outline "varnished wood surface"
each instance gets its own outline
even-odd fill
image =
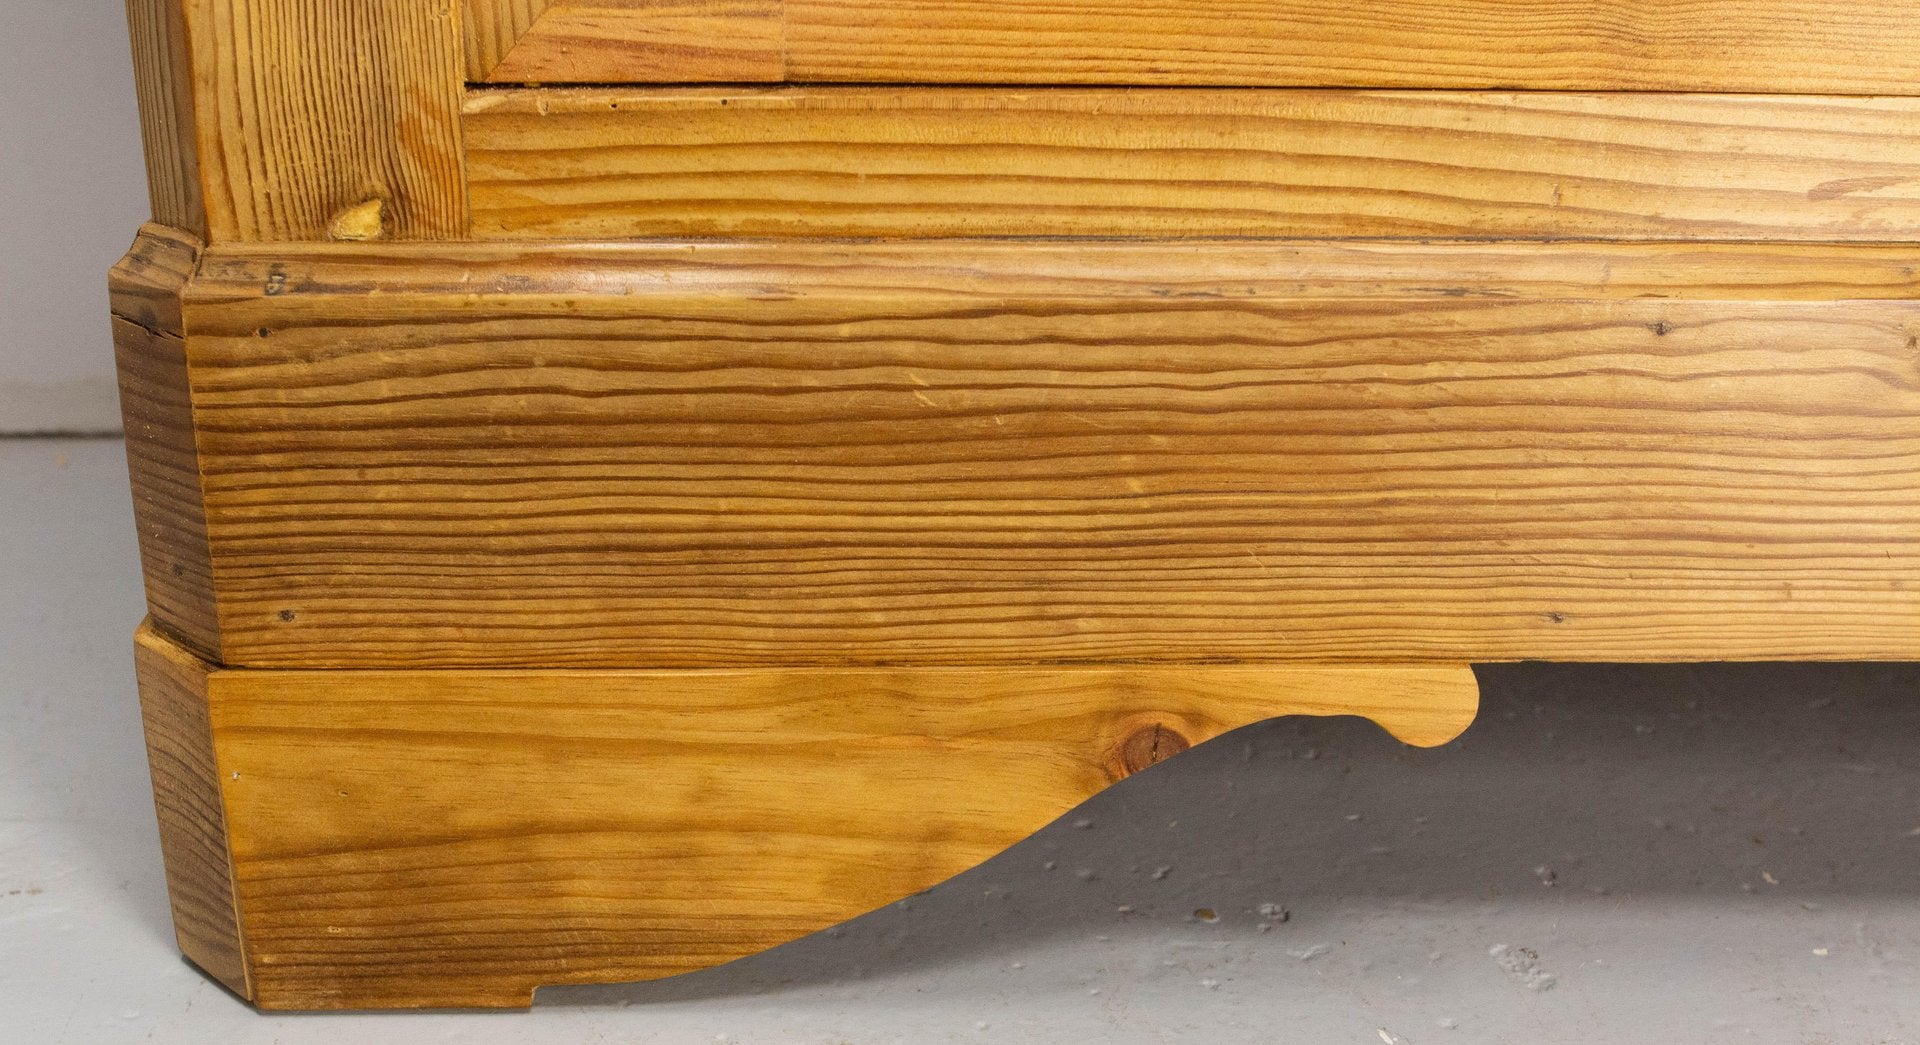
[[[474,39],[468,73],[474,81],[562,83],[755,81],[1034,84],[1117,84],[1715,91],[1799,93],[1913,93],[1920,80],[1920,28],[1907,5],[1890,0],[1692,0],[1385,0],[1359,5],[1323,0],[1190,0],[1152,5],[1118,0],[552,0],[468,0]],[[505,21],[526,27],[509,44],[494,27]]]
[[[1452,244],[794,243],[536,249],[339,246],[318,252],[213,251],[188,293],[193,388],[226,655],[232,663],[270,666],[1000,664],[1075,661],[1354,661],[1908,659],[1920,654],[1920,434],[1920,315],[1908,247]]]
[[[149,224],[110,277],[113,334],[132,493],[149,613],[197,651],[218,658],[221,649],[215,590],[200,473],[179,296],[196,265],[201,245],[195,237],[179,231]]]
[[[1444,237],[1874,241],[1920,235],[1920,99],[1880,98],[1314,91],[889,88],[487,90],[468,98],[465,120],[473,233],[482,238],[1057,236],[1224,237]]]
[[[183,6],[180,0],[126,0],[153,220],[163,225],[187,231],[204,240],[209,232],[198,157],[191,65]]]
[[[204,242],[194,233],[156,223],[143,224],[128,252],[108,271],[110,314],[160,334],[178,338],[184,334],[179,297],[197,269]]]
[[[496,67],[549,5],[549,0],[461,0],[465,49],[465,79],[474,82],[484,81],[489,71]]]
[[[340,308],[342,300],[386,287],[402,293],[368,308],[404,308],[411,315],[559,312],[586,316],[651,315],[663,300],[707,316],[736,315],[772,299],[803,309],[808,298],[848,298],[872,303],[1002,299],[1019,294],[1104,300],[1325,299],[1527,298],[1541,300],[1835,301],[1920,299],[1920,263],[1908,244],[1393,241],[1032,241],[1000,240],[852,242],[737,239],[706,241],[225,245],[202,255],[188,294],[197,309],[264,306],[300,317]]]
[[[465,235],[467,220],[458,119],[464,52],[455,3],[421,3],[416,0],[129,0],[156,219],[201,231],[213,242],[321,240],[338,213],[374,200],[384,201],[388,235],[397,238],[456,238]]]
[[[468,67],[473,80],[512,83],[626,81],[653,83],[777,82],[787,78],[788,53],[782,0],[596,0],[586,3],[544,3],[542,12],[499,58],[482,72]],[[472,0],[476,7],[517,7],[527,0]]]
[[[240,922],[208,705],[206,664],[149,628],[143,627],[136,642],[136,664],[152,782],[171,907],[179,948],[190,960],[242,997],[252,997],[248,962]]]
[[[1112,783],[1241,725],[1280,715],[1363,715],[1415,745],[1443,744],[1470,724],[1479,698],[1467,667],[1256,667],[1209,665],[1165,667],[637,672],[550,671],[286,672],[205,669],[256,1001],[268,1009],[527,1005],[537,985],[642,980],[704,968],[783,943],[928,888],[995,855]]]
[[[1920,21],[1891,3],[1395,0],[1360,11],[1316,0],[1130,7],[1107,0],[128,0],[156,218],[114,274],[113,321],[150,612],[137,657],[163,851],[182,950],[224,983],[270,1008],[527,1004],[536,985],[670,976],[764,949],[924,888],[991,856],[1110,783],[1236,726],[1278,714],[1366,714],[1411,743],[1440,743],[1465,728],[1477,701],[1468,660],[1916,659],[1920,648],[1920,280],[1920,99]],[[1002,87],[464,89],[463,82],[938,82]],[[1462,92],[1181,88],[1469,88]],[[717,235],[768,242],[617,242]]]

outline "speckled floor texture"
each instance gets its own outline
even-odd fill
[[[983,868],[860,921],[722,969],[661,983],[543,991],[532,1013],[266,1017],[254,1013],[179,961],[170,936],[128,648],[142,602],[120,448],[114,441],[0,440],[0,1041],[28,1043],[770,1043],[1092,1042],[1292,1043],[1920,1043],[1920,668],[1909,666],[1501,666],[1482,669],[1486,708],[1466,738],[1435,752],[1402,748],[1365,722],[1285,720],[1244,730],[1124,782]]]

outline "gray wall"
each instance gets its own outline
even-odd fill
[[[115,431],[118,427],[104,275],[149,214],[123,3],[118,0],[0,0],[0,191],[0,397],[0,434]]]

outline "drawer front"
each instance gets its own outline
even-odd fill
[[[1363,4],[1333,0],[709,0],[467,0],[467,70],[470,81],[501,83],[681,83],[714,82],[1108,84],[1715,91],[1805,93],[1905,93],[1920,82],[1920,24],[1906,0],[1689,0],[1380,0]]]

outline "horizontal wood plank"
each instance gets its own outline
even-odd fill
[[[1438,745],[1460,734],[1477,712],[1478,687],[1468,667],[1210,667],[1174,667],[637,672],[547,671],[286,672],[213,670],[207,680],[258,1001],[265,1008],[527,1006],[536,986],[645,980],[709,967],[789,941],[917,893],[991,858],[1111,784],[1242,725],[1281,715],[1363,715],[1414,744]]]
[[[232,663],[275,666],[502,665],[990,664],[1070,661],[1904,659],[1920,656],[1920,291],[1910,248],[1718,245],[795,243],[578,248],[344,248],[295,255],[215,250],[188,293],[193,390],[226,653]]]
[[[473,230],[481,238],[1061,236],[1436,237],[1882,241],[1920,237],[1920,99],[1337,91],[628,88],[487,91],[470,96],[464,117]]]
[[[493,26],[526,16],[527,0],[470,0],[477,39],[469,76],[493,82],[813,82],[1297,86],[1714,91],[1789,93],[1913,93],[1920,80],[1920,22],[1897,0],[1690,0],[1386,0],[1360,5],[1323,0],[1191,0],[1154,4],[1114,0],[551,0],[504,51]]]

